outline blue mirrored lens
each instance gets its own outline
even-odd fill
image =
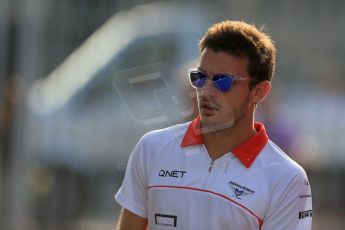
[[[220,91],[225,92],[229,91],[231,88],[233,83],[233,79],[231,77],[224,75],[215,75],[213,78],[214,83],[215,85]]]

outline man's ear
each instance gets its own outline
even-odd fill
[[[252,89],[252,102],[255,104],[257,104],[263,101],[266,96],[270,90],[271,86],[271,82],[266,80],[259,83],[255,86]]]

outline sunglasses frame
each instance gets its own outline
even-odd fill
[[[192,68],[191,70],[190,68],[188,74],[189,80],[193,88],[197,89],[201,89],[205,88],[205,84],[204,83],[203,86],[199,87],[193,84],[191,77],[191,74],[194,73],[201,73],[206,75],[205,83],[207,79],[212,80],[215,87],[222,92],[227,92],[231,90],[233,85],[234,81],[249,81],[252,79],[230,75],[232,74],[219,73],[211,75],[209,74],[205,71],[201,69],[197,68]],[[214,80],[215,76],[220,76],[228,78],[231,80],[231,84],[228,89],[223,90],[219,85],[217,82],[217,80]]]

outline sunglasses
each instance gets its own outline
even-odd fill
[[[213,82],[214,86],[219,90],[223,92],[227,92],[228,91],[232,88],[234,81],[241,80],[250,80],[242,77],[238,77],[227,74],[217,74],[210,76],[207,73],[207,72],[200,69],[195,68],[189,70],[189,78],[192,86],[197,89],[201,89],[205,87],[206,81],[210,78]]]

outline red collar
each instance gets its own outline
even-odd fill
[[[268,137],[266,133],[264,125],[260,123],[255,122],[254,126],[257,132],[258,133],[245,142],[232,151],[247,168],[249,168],[256,158],[268,141]],[[204,143],[200,129],[200,116],[197,116],[190,124],[188,127],[183,139],[181,143],[181,147],[186,147],[192,145],[198,145]]]

